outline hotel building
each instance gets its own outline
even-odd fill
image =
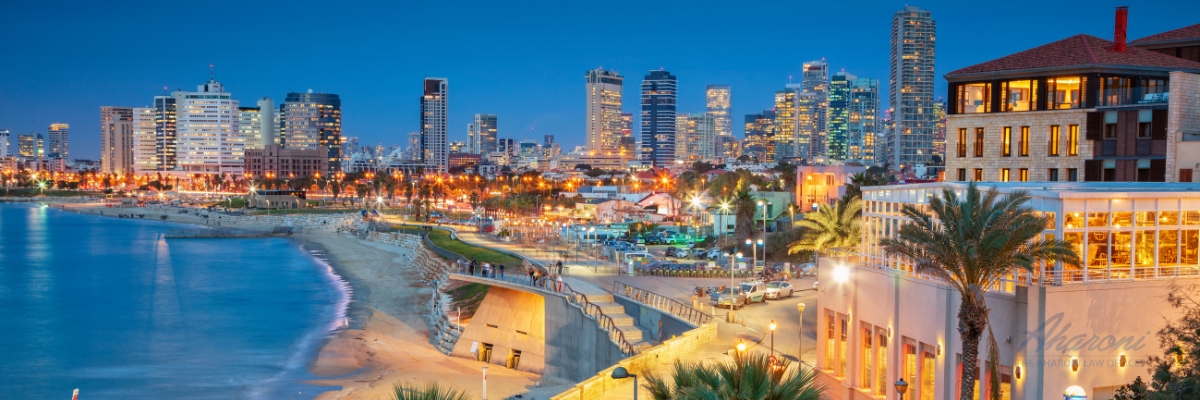
[[[340,171],[342,154],[342,138],[341,103],[339,94],[316,93],[311,90],[303,93],[288,93],[285,98],[285,102],[281,105],[279,118],[281,123],[280,143],[291,149],[313,149],[321,146],[327,150],[329,172]]]
[[[1200,63],[1126,45],[1124,35],[1124,9],[1120,9],[1115,42],[1087,35],[1078,35],[947,74],[949,106],[947,120],[947,181],[1121,181],[1194,182],[1200,165],[1200,100]]]
[[[474,114],[473,123],[468,126],[469,148],[469,152],[476,154],[487,154],[496,151],[498,134],[498,117],[494,114]]]
[[[47,131],[48,147],[46,150],[46,156],[54,158],[69,159],[69,125],[64,123],[54,123],[49,126]]]
[[[802,86],[803,92],[812,93],[812,105],[809,113],[812,126],[814,130],[808,134],[809,151],[807,155],[802,155],[811,161],[827,158],[827,137],[829,106],[829,80],[828,65],[824,60],[807,62],[803,64],[803,75]]]
[[[846,161],[858,162],[866,166],[873,166],[876,162],[876,155],[875,150],[878,131],[876,119],[878,112],[878,80],[869,78],[857,78],[850,81],[847,120],[847,132]]]
[[[176,169],[177,161],[177,115],[176,98],[172,96],[155,96],[154,100],[155,142],[155,166],[157,171],[172,171]]]
[[[133,159],[133,170],[141,173],[145,173],[158,170],[156,126],[156,109],[151,107],[133,108],[133,147],[132,151]]]
[[[714,123],[714,128],[716,136],[732,136],[731,103],[731,87],[727,85],[707,85],[706,90],[706,113],[712,116]]]
[[[196,92],[175,91],[172,95],[175,101],[176,119],[175,133],[176,153],[176,170],[191,174],[222,174],[241,175],[243,166],[244,140],[238,135],[238,101],[233,99],[230,93],[224,91],[222,85],[213,78],[198,87]]]
[[[780,161],[786,158],[801,157],[798,153],[798,141],[799,131],[797,121],[798,117],[797,98],[797,90],[788,88],[776,91],[774,96],[775,114],[773,131],[775,144],[774,161]]]
[[[621,117],[623,77],[615,71],[606,71],[602,69],[595,69],[587,72],[585,76],[586,81],[585,86],[587,94],[586,127],[586,147],[589,152],[602,155],[617,155],[620,151],[621,130],[622,126]]]
[[[641,84],[641,103],[642,107],[641,124],[641,138],[639,146],[639,157],[642,165],[650,167],[664,167],[674,164],[676,157],[676,116],[677,82],[676,77],[663,70],[649,71]]]
[[[268,177],[268,173],[276,179],[287,179],[299,177],[316,177],[329,171],[328,150],[322,146],[311,148],[292,148],[279,145],[268,145],[258,149],[246,149],[245,154],[245,173],[254,179],[262,179]]]
[[[260,149],[272,144],[279,144],[278,132],[280,123],[273,101],[269,98],[264,97],[257,101],[257,107],[239,107],[238,111],[239,115],[239,136],[245,140],[245,145],[247,149],[255,148]]]
[[[448,80],[444,78],[425,78],[423,85],[423,93],[420,104],[421,108],[420,153],[420,161],[434,172],[448,172],[448,125],[447,121],[448,105]]]
[[[100,147],[101,153],[101,172],[105,174],[118,174],[127,175],[133,173],[134,152],[134,109],[127,107],[106,107],[101,107]]]
[[[932,142],[935,125],[933,109],[935,76],[934,69],[936,34],[936,25],[929,11],[913,6],[908,6],[894,14],[891,33],[890,86],[889,92],[891,107],[895,110],[891,117],[895,126],[889,147],[891,167],[896,169],[921,164],[929,164],[932,159]]]

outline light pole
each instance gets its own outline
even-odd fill
[[[771,350],[770,352],[772,357],[774,357],[774,334],[777,327],[777,326],[776,322],[772,319],[769,324],[768,326],[771,334]]]
[[[797,362],[803,363],[802,359],[803,351],[803,316],[805,308],[805,304],[801,302],[797,304],[799,315],[799,321],[800,323],[798,331],[799,331],[799,346],[797,358]]]
[[[487,400],[487,373],[488,367],[484,366],[486,367],[481,367],[482,371],[482,400]]]
[[[896,392],[899,396],[899,400],[903,400],[904,396],[909,385],[902,377],[901,379],[894,384]]]
[[[638,396],[638,389],[637,374],[629,374],[626,368],[618,366],[614,369],[611,375],[611,379],[625,379],[631,377],[634,379],[634,387],[633,400],[637,400]]]
[[[739,339],[739,341],[736,345],[735,347],[737,352],[737,357],[740,362],[740,360],[747,347],[747,345],[744,340]]]
[[[751,239],[747,239],[745,243],[752,248],[752,264],[751,268],[752,268],[756,267],[757,263],[756,254],[756,246],[754,245],[754,241]]]

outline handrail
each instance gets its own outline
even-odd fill
[[[498,279],[493,271],[492,276],[483,276],[482,268],[474,274],[468,274],[461,265],[455,273],[462,275],[469,275],[532,288],[564,295],[570,304],[580,308],[586,316],[597,321],[600,328],[608,332],[610,340],[618,345],[624,355],[629,356],[637,354],[637,350],[625,337],[623,332],[619,330],[612,318],[604,314],[599,307],[589,301],[585,294],[578,292],[571,288],[569,284],[542,277],[537,278],[524,274],[503,274]],[[457,259],[466,260],[466,257],[435,245],[429,240],[428,235],[424,235],[423,240],[426,245],[439,254],[446,253],[457,256]],[[534,263],[525,257],[515,254],[519,258],[526,262]]]
[[[639,288],[620,282],[614,281],[614,294],[620,295],[638,302],[658,309],[666,312],[691,324],[696,327],[706,324],[712,321],[714,317],[710,315],[676,300],[644,289]]]

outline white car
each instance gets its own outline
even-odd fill
[[[794,288],[790,283],[782,281],[773,281],[766,284],[766,288],[765,297],[774,300],[780,299],[786,297],[792,297],[794,294]]]

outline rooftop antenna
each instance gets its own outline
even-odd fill
[[[791,75],[788,76],[789,80],[789,84],[793,83],[792,82],[793,76]]]
[[[215,80],[214,64],[210,64],[210,80]]]

